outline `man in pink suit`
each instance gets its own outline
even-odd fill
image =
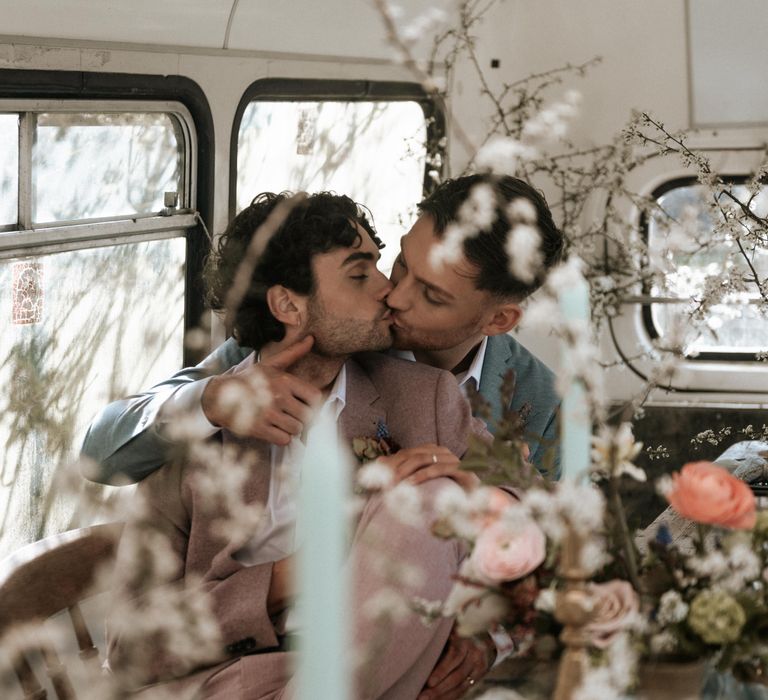
[[[390,313],[384,301],[392,285],[376,268],[380,243],[362,211],[348,198],[322,193],[294,205],[267,243],[257,263],[233,324],[239,342],[258,350],[232,371],[240,374],[255,362],[270,360],[309,334],[314,338],[312,350],[296,362],[290,371],[321,391],[323,406],[336,419],[342,440],[388,434],[402,449],[387,460],[402,479],[428,462],[446,471],[457,466],[471,432],[484,433],[472,420],[469,408],[451,373],[370,352],[391,346]],[[300,542],[295,533],[296,513],[289,474],[296,482],[304,444],[298,436],[285,448],[225,431],[221,432],[221,454],[251,466],[241,492],[245,502],[265,508],[257,528],[247,534],[222,533],[215,525],[223,515],[204,488],[200,474],[211,469],[191,457],[179,459],[147,477],[138,488],[149,504],[149,525],[163,536],[177,558],[177,566],[165,573],[165,583],[199,577],[217,623],[220,645],[200,670],[145,641],[152,654],[142,682],[163,681],[162,688],[198,688],[205,698],[281,698],[292,696],[290,639],[301,633],[300,622],[291,621],[293,555]],[[376,652],[376,665],[360,666],[355,678],[356,698],[416,699],[443,649],[452,624],[446,618],[426,627],[414,612],[396,617],[383,638],[381,624],[362,611],[391,585],[385,561],[419,569],[421,576],[409,576],[399,592],[406,598],[445,599],[463,554],[458,543],[436,538],[429,532],[430,512],[436,492],[456,485],[442,477],[418,484],[424,512],[419,522],[399,517],[386,507],[383,494],[369,495],[357,520],[349,556],[354,591],[350,603],[356,654]],[[265,193],[234,219],[207,266],[211,307],[221,309],[237,269],[255,233],[287,198]],[[119,626],[110,633],[110,665],[118,673],[131,653]],[[125,554],[118,559],[129,581],[135,564]],[[127,540],[139,523],[128,523]]]

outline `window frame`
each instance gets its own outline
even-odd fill
[[[441,101],[428,94],[419,83],[394,81],[312,79],[278,78],[263,78],[255,81],[246,88],[238,104],[233,123],[230,142],[230,178],[228,210],[231,218],[237,213],[237,160],[240,126],[247,106],[254,101],[277,102],[315,101],[340,102],[417,102],[422,108],[427,126],[427,155],[422,190],[423,195],[429,193],[437,184],[429,174],[433,158],[439,154],[444,170],[446,159],[445,147],[440,145],[445,137],[446,131],[445,109]]]
[[[686,357],[686,361],[697,363],[718,361],[733,362],[754,362],[758,361],[757,353],[736,351],[731,352],[717,351],[701,351],[694,355]],[[643,291],[644,301],[641,308],[641,317],[644,329],[650,339],[655,340],[662,337],[662,333],[654,321],[652,308],[653,304],[661,304],[665,301],[647,301],[653,298],[650,288],[644,286]],[[696,176],[677,176],[665,180],[659,184],[649,193],[649,197],[656,201],[662,196],[675,189],[700,184]],[[646,212],[642,212],[640,216],[640,230],[644,241],[647,247],[650,241],[650,219]],[[735,185],[747,183],[749,179],[749,174],[729,174],[720,176],[724,182]]]
[[[103,105],[120,103],[131,107],[131,111],[140,111],[139,105],[171,104],[185,118],[177,120],[195,136],[184,147],[191,149],[185,163],[185,176],[189,185],[187,202],[180,201],[178,205],[187,204],[186,211],[169,217],[137,216],[35,228],[23,243],[8,236],[8,227],[0,229],[5,250],[10,250],[12,243],[29,256],[51,252],[59,246],[83,247],[97,245],[114,245],[127,241],[135,242],[169,237],[170,230],[185,229],[186,247],[186,267],[184,317],[185,331],[198,326],[205,312],[202,278],[203,262],[211,247],[204,226],[211,230],[213,217],[215,135],[211,110],[204,92],[196,82],[184,76],[174,75],[169,76],[129,73],[19,69],[0,69],[0,100],[5,104],[61,103],[87,105],[89,111],[110,111],[101,109]],[[56,233],[67,231],[67,241],[56,241]],[[189,364],[191,357],[185,347],[184,363]],[[20,227],[12,227],[11,233],[18,237]]]

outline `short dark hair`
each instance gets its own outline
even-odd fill
[[[328,192],[321,192],[294,203],[285,219],[271,237],[256,265],[247,291],[234,317],[233,333],[240,344],[258,349],[268,342],[282,340],[285,334],[285,326],[271,315],[266,299],[267,290],[274,285],[282,285],[302,295],[309,295],[315,292],[315,281],[312,269],[312,260],[315,255],[359,244],[360,235],[354,224],[359,224],[379,248],[384,247],[362,207],[346,196]],[[207,290],[207,302],[213,310],[224,310],[227,294],[232,286],[237,270],[253,237],[278,205],[293,196],[290,192],[275,193],[265,192],[256,196],[249,205],[236,216],[219,239],[206,262],[204,274]]]
[[[463,250],[466,258],[479,270],[474,282],[477,289],[486,290],[500,297],[523,300],[541,286],[547,271],[562,258],[564,247],[564,237],[555,224],[550,210],[543,196],[529,184],[513,176],[496,176],[488,174],[477,174],[444,181],[424,200],[418,204],[419,213],[432,216],[437,235],[441,237],[449,224],[458,220],[460,208],[476,185],[486,184],[492,187],[496,196],[496,215],[491,228],[464,239]],[[537,214],[537,226],[541,236],[542,268],[530,284],[517,279],[510,271],[508,253],[504,250],[511,225],[505,210],[508,204],[518,198],[524,198],[534,206]]]

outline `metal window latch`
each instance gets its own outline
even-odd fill
[[[169,192],[164,192],[164,207],[160,213],[163,216],[170,216],[176,212],[178,205],[178,193],[174,190]]]

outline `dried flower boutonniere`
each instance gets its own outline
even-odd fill
[[[352,439],[352,448],[355,455],[362,463],[374,460],[380,457],[390,455],[400,450],[400,445],[393,439],[385,422],[380,419],[377,424],[376,435],[372,437],[356,437]]]

